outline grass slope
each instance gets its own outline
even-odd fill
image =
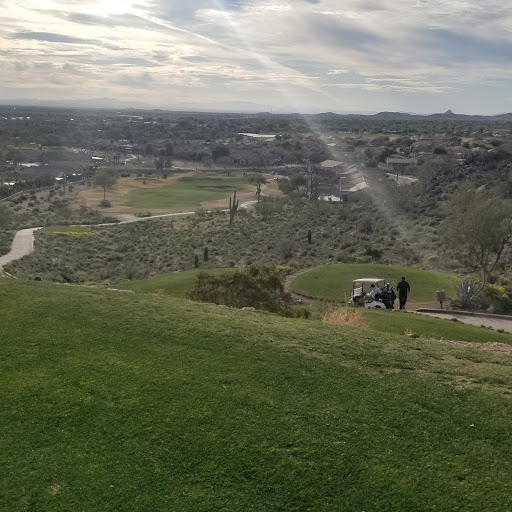
[[[161,293],[172,297],[185,298],[187,294],[195,284],[199,271],[188,271],[186,272],[178,272],[155,277],[143,280],[134,281],[116,286],[118,288],[132,290],[138,293]],[[209,274],[219,275],[225,272],[229,272],[229,269],[219,269],[217,270],[208,270]]]
[[[248,187],[247,177],[240,175],[199,175],[179,178],[178,182],[157,188],[141,189],[134,190],[129,193],[124,206],[140,208],[154,208],[159,209],[172,208],[197,207],[206,202],[227,198],[238,188]]]
[[[345,264],[326,266],[312,270],[298,276],[292,283],[292,288],[295,292],[316,298],[331,301],[344,301],[350,298],[352,287],[352,281],[357,278],[382,278],[396,286],[396,285],[404,274],[411,287],[411,292],[408,300],[415,302],[436,302],[436,290],[446,290],[448,298],[454,295],[454,285],[461,279],[454,275],[405,267],[371,264]]]
[[[254,314],[169,298],[80,289],[42,283],[23,283],[0,279],[1,306],[0,343],[0,509],[12,512],[29,510],[180,511],[433,510],[507,510],[511,508],[510,469],[512,462],[511,358],[502,354],[385,334],[377,337],[372,332],[338,328],[314,322],[289,320],[266,314]]]
[[[466,325],[461,323],[445,319],[433,318],[416,314],[399,312],[393,313],[386,311],[375,311],[365,310],[363,312],[364,318],[370,328],[382,333],[390,333],[404,335],[408,330],[423,337],[450,340],[485,343],[502,343],[512,345],[512,336],[507,333],[502,333],[485,328]]]

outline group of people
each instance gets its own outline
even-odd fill
[[[378,300],[382,300],[385,302],[390,302],[391,304],[390,310],[392,309],[396,295],[393,290],[393,288],[390,289],[389,285],[390,284],[386,285],[386,289],[382,290],[374,284],[371,284],[370,291],[367,295],[367,299]],[[397,284],[396,289],[398,293],[399,305],[400,303],[400,309],[404,309],[407,301],[408,294],[411,289],[409,284],[406,280],[405,276],[402,276],[401,281]]]

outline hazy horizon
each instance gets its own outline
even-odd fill
[[[0,92],[0,102],[70,102],[106,99],[115,102],[110,108],[131,108],[176,110],[259,111],[318,113],[327,111],[369,113],[388,111],[428,114],[451,111],[474,115],[494,115],[512,111],[512,7],[496,0],[480,1],[462,0],[450,6],[440,0],[405,0],[399,4],[390,0],[193,0],[187,3],[165,0],[27,0],[20,5],[8,0],[0,0],[1,67],[4,71]]]

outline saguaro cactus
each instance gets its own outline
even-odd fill
[[[236,198],[236,190],[235,190],[233,198],[230,197],[229,202],[230,223],[231,225],[238,210],[239,205],[239,201]]]
[[[308,244],[312,244],[312,234],[311,230],[309,230],[307,236]]]
[[[199,268],[199,258],[197,254],[195,254],[194,259],[194,264],[195,268]]]

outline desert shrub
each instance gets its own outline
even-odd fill
[[[267,219],[282,211],[283,209],[283,205],[282,201],[278,198],[268,197],[263,197],[261,201],[255,205],[255,212],[259,215],[261,215],[263,219]]]
[[[372,233],[373,229],[373,225],[372,220],[370,217],[364,217],[361,223],[360,228],[360,232],[368,234]]]
[[[280,255],[284,258],[287,259],[292,257],[293,256],[294,248],[295,245],[293,241],[285,239],[280,242],[278,247]]]
[[[383,254],[383,250],[381,249],[376,248],[372,247],[367,247],[365,250],[365,254],[370,257],[376,259],[376,260],[381,258]]]
[[[499,286],[491,284],[485,288],[484,293],[485,297],[488,298],[495,313],[502,314],[512,314],[512,286]]]
[[[368,327],[364,319],[362,310],[348,307],[340,307],[325,314],[322,319],[326,323],[339,326],[344,326],[362,328],[366,328]]]
[[[213,303],[237,308],[250,307],[278,313],[287,312],[289,296],[285,291],[283,274],[275,267],[259,265],[255,265],[242,270],[226,273],[219,276],[215,276],[206,272],[200,272],[193,288],[189,294],[189,298],[202,302]]]
[[[468,279],[464,279],[455,286],[456,299],[452,300],[452,307],[457,307],[463,309],[475,309],[479,307],[481,302],[481,296],[483,289],[483,284]]]
[[[308,308],[304,307],[296,307],[291,310],[292,312],[292,316],[295,318],[310,319],[312,315],[310,310]]]

